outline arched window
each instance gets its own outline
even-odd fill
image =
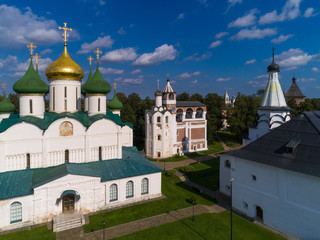
[[[28,152],[26,155],[26,168],[30,168],[30,155]]]
[[[148,194],[148,193],[149,185],[148,187],[149,182],[147,178],[144,178],[141,183],[141,195]]]
[[[167,115],[166,117],[165,120],[166,118],[166,123],[168,123],[169,119]]]
[[[10,209],[10,223],[14,223],[22,221],[22,204],[19,202],[15,202],[11,204]]]
[[[53,110],[55,110],[55,87],[53,87]]]
[[[161,121],[161,117],[159,115],[157,118],[157,122],[160,123]]]
[[[225,163],[225,167],[230,168],[231,166],[231,162],[228,160],[226,160]]]
[[[65,92],[64,96],[65,94],[65,110],[67,110],[67,87],[64,88],[64,94]]]
[[[65,163],[69,163],[69,150],[65,150]]]
[[[157,137],[158,141],[161,141],[161,136],[160,133]]]
[[[201,108],[197,108],[196,113],[196,118],[202,118],[203,116],[203,109]]]
[[[166,100],[167,99],[167,95],[165,93],[163,96],[163,100]]]
[[[99,160],[102,160],[102,147],[100,145],[99,150]]]
[[[116,184],[112,184],[110,187],[110,200],[109,200],[110,202],[115,201],[119,200],[118,199],[118,188]]]
[[[193,110],[190,108],[188,108],[186,112],[186,119],[192,119],[193,114]]]
[[[169,100],[174,100],[174,94],[172,93],[170,93],[169,98]]]
[[[133,187],[133,183],[132,181],[128,181],[126,184],[126,198],[130,198],[134,196]]]
[[[32,99],[29,100],[30,114],[34,113],[33,112],[33,108]]]
[[[98,111],[100,111],[100,98],[98,98]]]
[[[182,122],[183,114],[183,110],[182,109],[179,109],[177,110],[176,119],[177,122]]]

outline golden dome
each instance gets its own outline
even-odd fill
[[[64,50],[62,54],[59,59],[52,63],[48,66],[45,73],[49,81],[50,80],[60,79],[67,80],[77,80],[81,81],[84,76],[84,72],[82,68],[76,63],[71,59],[68,53],[66,45],[65,44],[64,49]]]

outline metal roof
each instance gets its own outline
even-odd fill
[[[42,185],[60,178],[69,174],[97,177],[101,178],[101,182],[109,181],[136,176],[160,172],[163,170],[139,154],[135,147],[123,147],[122,152],[123,156],[122,159],[115,159],[98,161],[87,163],[68,163],[53,167],[33,169],[29,169],[0,173],[0,200],[33,194],[33,189]]]
[[[198,101],[177,101],[176,104],[177,107],[202,107],[206,106],[206,105]]]
[[[274,129],[268,133],[239,150],[228,152],[227,155],[238,157],[243,159],[297,172],[313,176],[320,177],[320,111],[316,111],[314,112],[305,112],[297,116],[279,127]],[[290,154],[285,147],[293,140],[299,143],[295,147],[294,151]]]

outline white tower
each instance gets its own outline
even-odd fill
[[[272,129],[278,127],[291,119],[290,111],[291,109],[287,106],[283,92],[280,84],[278,78],[278,74],[280,71],[279,65],[275,63],[274,58],[274,47],[273,50],[273,59],[272,64],[268,66],[268,81],[266,89],[263,98],[261,102],[260,107],[258,107],[258,112],[254,128],[249,128],[249,134],[248,139],[244,139],[243,145],[246,145],[267,133]]]

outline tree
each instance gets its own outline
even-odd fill
[[[190,100],[190,96],[189,93],[185,92],[182,93],[177,95],[177,101],[189,101]]]
[[[19,101],[18,94],[14,94],[10,93],[8,97],[8,98],[10,101],[11,102],[15,105],[15,113],[18,113],[19,111]]]
[[[190,98],[191,101],[198,101],[202,103],[204,103],[204,99],[202,95],[198,93],[193,94]]]
[[[121,92],[117,92],[116,94],[119,101],[123,104],[125,104],[127,102],[127,98],[125,94]]]

